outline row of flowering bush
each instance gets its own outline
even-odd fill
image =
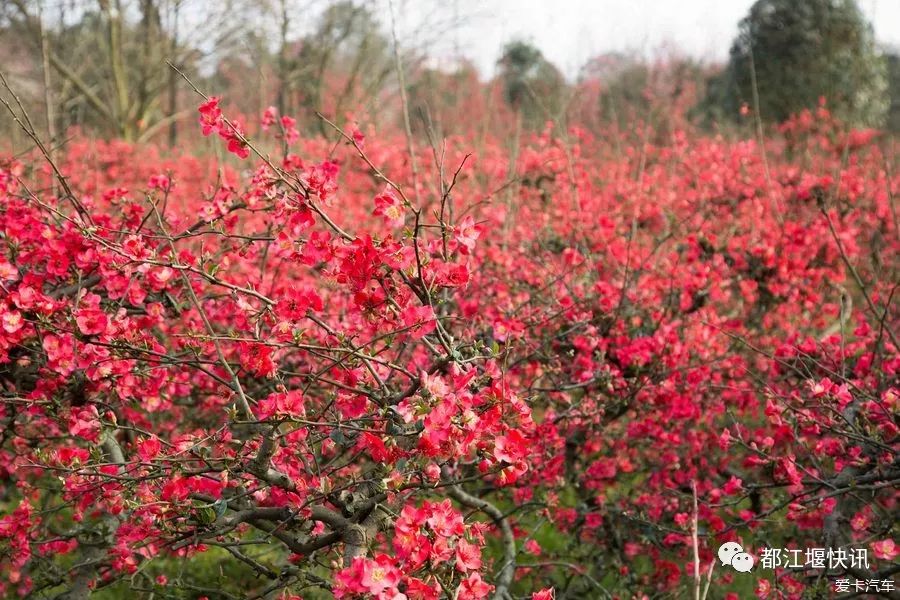
[[[675,132],[666,145],[635,144],[622,156],[578,130],[549,130],[524,145],[512,169],[503,145],[455,140],[408,155],[406,141],[335,130],[335,140],[300,138],[291,119],[268,109],[260,125],[286,152],[267,152],[277,144],[250,140],[211,98],[199,109],[202,134],[221,138],[232,160],[165,155],[153,147],[74,139],[51,164],[40,158],[5,158],[0,165],[0,557],[3,593],[84,596],[104,590],[215,595],[198,574],[171,565],[217,551],[229,565],[214,581],[242,597],[420,599],[642,597],[696,586],[723,541],[739,541],[752,552],[764,546],[868,547],[872,564],[835,572],[779,569],[749,584],[740,573],[715,572],[716,586],[791,599],[835,576],[884,577],[897,571],[898,430],[896,313],[897,179],[871,134],[844,133],[824,109],[800,116],[767,145]]]

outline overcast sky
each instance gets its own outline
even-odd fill
[[[450,57],[457,52],[474,60],[484,75],[492,75],[501,47],[514,38],[529,40],[539,47],[547,57],[571,77],[589,57],[609,51],[635,52],[651,58],[664,53],[667,46],[698,58],[714,61],[725,59],[741,18],[746,15],[754,0],[444,0],[444,6],[458,15],[463,24],[443,37],[439,44],[429,44],[435,53]],[[879,42],[900,47],[900,0],[857,0],[873,27]],[[424,4],[419,0],[394,0],[401,40],[419,18],[418,12]]]

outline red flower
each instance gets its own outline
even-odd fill
[[[241,136],[236,122],[233,125],[235,131],[230,131],[226,136],[222,136],[227,140],[227,150],[232,153],[243,159],[249,157],[250,152],[248,144]]]
[[[161,449],[161,444],[158,438],[154,437],[144,439],[138,442],[137,449],[138,454],[142,461],[148,462],[155,458],[159,453]]]
[[[439,600],[441,586],[437,583],[430,585],[420,579],[414,578],[407,578],[405,593],[409,600]]]
[[[463,580],[457,589],[455,598],[458,600],[479,600],[487,597],[494,588],[494,586],[487,583],[482,579],[480,573],[471,573],[467,579]]]
[[[274,415],[292,417],[303,418],[305,414],[304,398],[301,390],[293,390],[286,392],[273,393],[258,402],[257,418],[265,419]]]
[[[218,105],[220,100],[214,96],[209,98],[207,102],[203,103],[199,108],[201,128],[203,136],[209,136],[213,131],[218,132],[222,126],[221,118],[222,112]]]
[[[391,190],[386,191],[386,192],[375,197],[374,202],[376,207],[372,214],[377,216],[381,216],[389,227],[395,228],[403,226],[405,218],[401,201],[395,196]]]
[[[468,267],[464,264],[454,264],[453,263],[436,266],[437,272],[437,284],[447,287],[458,287],[467,284],[470,280],[471,276]]]
[[[97,442],[101,428],[97,407],[93,405],[89,405],[73,410],[69,418],[69,426],[68,428],[70,435],[82,438],[91,442]]]
[[[281,299],[279,299],[275,309],[276,314],[281,318],[291,321],[298,321],[306,317],[307,311],[311,310],[317,312],[322,311],[324,307],[322,299],[315,290],[310,287],[299,288],[295,286],[291,286],[283,295]]]
[[[433,505],[431,515],[427,520],[428,524],[435,533],[444,537],[450,537],[462,535],[465,530],[462,516],[453,508],[450,500],[446,500],[438,504]]]
[[[347,247],[343,249],[343,257],[340,264],[340,277],[345,281],[349,281],[355,291],[361,290],[374,278],[381,263],[381,256],[369,235],[355,240]]]
[[[81,332],[85,335],[99,335],[105,332],[108,324],[108,320],[106,314],[98,308],[85,308],[76,312],[76,322]]]
[[[232,121],[229,125],[224,118],[218,104],[218,97],[210,97],[208,101],[199,106],[201,128],[203,135],[208,136],[215,131],[226,142],[228,151],[242,158],[247,158],[250,152],[246,142],[243,137],[243,131],[238,121]]]
[[[432,332],[436,329],[436,322],[433,309],[427,304],[422,306],[410,306],[405,309],[402,314],[402,320],[404,328],[410,329],[410,337],[413,339],[420,339],[424,336]]]
[[[247,342],[240,342],[239,347],[241,361],[245,368],[258,377],[269,377],[275,374],[276,365],[272,358],[273,351],[271,347],[261,343]]]

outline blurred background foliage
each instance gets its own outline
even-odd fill
[[[751,7],[750,14],[740,23],[739,33],[732,46],[728,66],[710,81],[711,104],[724,115],[735,115],[743,104],[758,110],[764,120],[780,122],[804,109],[814,107],[820,97],[827,97],[830,111],[849,123],[878,127],[885,124],[890,101],[888,93],[887,60],[877,49],[871,27],[865,20],[854,0],[760,0]]]
[[[4,73],[31,116],[59,144],[73,127],[91,135],[178,145],[183,132],[192,130],[197,98],[169,63],[184,71],[203,89],[223,97],[232,110],[251,123],[269,104],[296,118],[306,135],[328,135],[317,111],[340,123],[392,127],[401,124],[401,107],[390,12],[371,2],[343,0],[322,3],[287,0],[202,2],[189,0],[0,0],[0,57]],[[739,24],[727,64],[706,64],[677,53],[652,61],[621,53],[610,53],[588,59],[577,76],[568,78],[529,41],[513,41],[502,50],[493,77],[485,77],[466,59],[436,61],[429,53],[429,41],[447,38],[467,20],[440,3],[423,3],[415,41],[398,40],[413,130],[422,135],[476,134],[509,137],[520,131],[540,131],[549,123],[581,126],[595,133],[650,123],[660,136],[690,123],[726,131],[757,111],[765,123],[777,123],[825,98],[835,114],[855,125],[900,130],[900,56],[896,49],[879,47],[855,0],[758,0]],[[0,121],[4,136],[16,146],[27,143],[10,119]]]

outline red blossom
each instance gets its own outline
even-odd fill
[[[478,600],[487,597],[493,591],[494,586],[484,581],[478,573],[473,573],[464,580],[457,589],[455,597],[461,600]]]
[[[212,96],[204,103],[199,106],[201,128],[204,136],[208,136],[214,132],[218,132],[222,125],[221,120],[222,112],[218,105],[219,101],[218,97]]]
[[[89,405],[72,411],[69,420],[68,432],[73,436],[82,438],[88,441],[98,441],[101,425],[97,408],[93,405]]]
[[[386,191],[386,192],[375,197],[374,201],[375,205],[374,215],[382,217],[388,227],[395,228],[402,227],[404,223],[405,217],[401,201],[397,198],[391,190]]]

